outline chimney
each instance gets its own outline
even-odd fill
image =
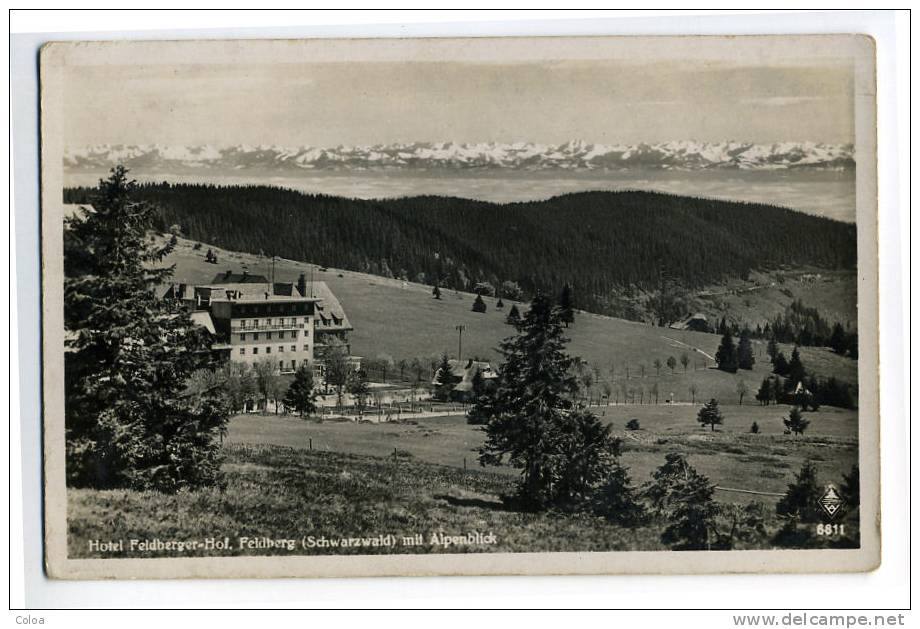
[[[298,279],[297,284],[297,289],[302,297],[306,297],[306,278],[304,273],[301,273]]]

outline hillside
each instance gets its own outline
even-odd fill
[[[386,353],[395,360],[418,358],[424,363],[444,352],[456,356],[458,340],[457,325],[463,325],[463,355],[496,360],[498,342],[512,332],[504,322],[512,302],[505,299],[505,309],[495,309],[496,299],[486,297],[487,313],[472,313],[473,294],[445,289],[442,300],[432,299],[430,286],[332,268],[324,269],[303,262],[281,259],[274,264],[277,281],[295,281],[300,273],[327,283],[342,305],[355,328],[350,337],[353,353],[370,359]],[[690,401],[689,384],[698,386],[697,399],[717,397],[727,403],[736,399],[736,382],[742,378],[751,389],[749,401],[760,382],[770,371],[764,342],[754,341],[757,362],[753,371],[732,375],[710,368],[720,339],[717,335],[657,327],[579,311],[569,331],[569,351],[597,367],[614,388],[622,386],[649,391],[657,382],[663,400],[672,392],[678,401]],[[252,273],[269,274],[267,261],[256,256],[212,247],[219,257],[217,266],[204,261],[207,245],[195,250],[193,242],[178,238],[178,247],[165,262],[174,265],[176,282],[207,283],[220,271],[248,269]],[[824,348],[801,348],[806,368],[823,377],[833,376],[853,385],[857,384],[856,361],[833,354]],[[658,376],[652,364],[657,357],[664,363],[670,355],[677,359],[686,352],[690,361],[686,373],[679,364],[673,374],[664,366]],[[629,382],[625,380],[627,366],[630,372]],[[792,349],[784,345],[787,356]]]
[[[136,196],[159,205],[159,228],[164,231],[177,224],[186,237],[236,251],[256,252],[373,274],[466,291],[483,282],[495,288],[508,281],[518,285],[526,296],[542,291],[557,294],[565,282],[573,286],[578,306],[589,311],[634,319],[648,318],[648,313],[636,310],[636,294],[660,291],[662,286],[677,287],[664,310],[674,319],[687,311],[678,292],[747,276],[753,271],[784,266],[850,270],[856,265],[855,226],[774,206],[702,199],[645,192],[594,192],[563,195],[543,201],[501,204],[446,197],[418,197],[369,201],[305,194],[275,187],[161,183],[140,185]],[[91,189],[65,189],[65,203],[90,202]]]

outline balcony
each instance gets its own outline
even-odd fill
[[[264,324],[244,326],[237,324],[231,324],[231,332],[235,333],[260,332],[265,331],[276,331],[302,329],[306,326],[302,323],[286,323],[282,324]]]

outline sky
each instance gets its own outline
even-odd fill
[[[637,50],[554,58],[550,53],[529,58],[457,53],[450,55],[380,55],[337,61],[331,54],[300,54],[267,60],[264,55],[232,55],[158,59],[156,55],[129,55],[128,61],[68,65],[64,73],[64,145],[69,148],[103,144],[336,146],[386,144],[401,142],[520,142],[561,143],[575,138],[594,143],[649,143],[672,140],[776,142],[793,140],[848,144],[854,141],[853,63],[844,58],[802,55],[782,59],[762,54],[716,55],[644,54]]]

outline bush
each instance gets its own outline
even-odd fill
[[[625,526],[636,526],[645,522],[648,515],[644,506],[638,498],[637,492],[630,479],[627,468],[615,463],[611,468],[606,480],[595,494],[593,504],[594,512],[615,523]]]
[[[759,424],[755,421],[754,421],[751,426],[750,431],[752,434],[756,434],[760,432]]]
[[[789,484],[785,496],[777,503],[776,510],[778,515],[802,522],[818,522],[822,521],[820,513],[820,500],[822,492],[818,484],[816,468],[812,462],[806,462],[803,466],[793,482]]]
[[[666,456],[665,464],[653,473],[654,482],[645,492],[657,513],[667,521],[667,526],[661,535],[662,542],[678,550],[698,550],[709,549],[718,540],[715,530],[715,519],[719,512],[718,506],[713,500],[714,487],[705,476],[698,473],[680,454],[671,453]]]
[[[629,420],[626,424],[626,429],[631,431],[640,430],[640,423],[638,419],[633,418]]]

